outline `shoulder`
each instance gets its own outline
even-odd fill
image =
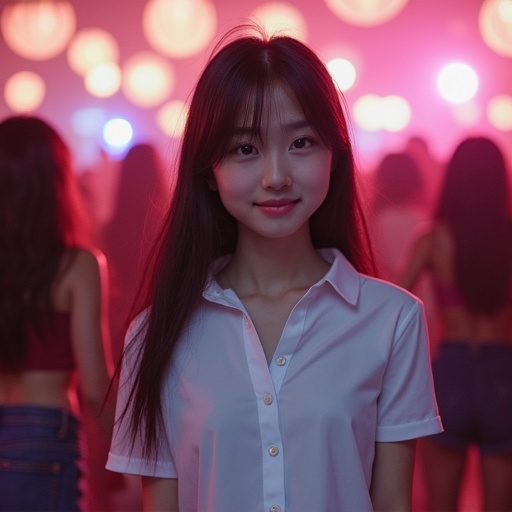
[[[76,270],[96,269],[100,269],[105,266],[107,263],[105,255],[98,248],[90,248],[78,247],[70,250],[72,251],[72,267]]]
[[[101,280],[107,268],[107,262],[103,253],[97,249],[93,248],[88,248],[78,247],[69,249],[65,257],[64,264],[64,274],[63,279],[69,283],[86,284],[92,280],[97,281]]]
[[[386,304],[391,307],[399,305],[412,307],[416,305],[421,305],[422,301],[415,295],[401,286],[382,279],[377,278],[360,274],[360,288],[361,300],[376,303]]]
[[[411,305],[422,303],[419,299],[408,291],[397,285],[379,278],[371,276],[358,272],[348,261],[342,254],[336,251],[330,254],[335,254],[336,258],[328,274],[328,279],[337,290],[340,296],[353,305],[357,305],[360,312],[370,311],[376,308],[383,309],[401,307],[407,304]]]

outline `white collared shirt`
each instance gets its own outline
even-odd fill
[[[175,371],[168,376],[162,395],[165,424],[160,437],[160,448],[156,460],[143,460],[139,439],[131,453],[126,437],[126,420],[116,426],[107,468],[121,472],[178,479],[180,511],[187,512],[359,512],[372,510],[369,491],[376,442],[401,441],[442,432],[434,395],[427,336],[422,305],[413,295],[391,284],[359,274],[336,249],[319,251],[332,265],[326,276],[310,288],[291,312],[272,360],[268,365],[260,342],[249,315],[232,289],[223,290],[213,278],[203,293],[204,299],[190,323],[176,354]],[[118,413],[125,405],[133,363],[128,360],[123,369],[118,400]]]

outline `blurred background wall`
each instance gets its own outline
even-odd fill
[[[260,0],[1,0],[0,75],[0,118],[17,111],[32,111],[52,121],[64,134],[75,153],[78,171],[94,168],[100,159],[121,157],[132,143],[150,141],[156,144],[168,162],[174,155],[187,98],[206,59],[222,32],[247,19],[257,19],[272,30],[277,27],[304,39],[326,60],[343,59],[340,83],[353,119],[353,128],[362,168],[371,168],[385,152],[402,149],[408,137],[419,135],[425,139],[436,157],[442,160],[465,134],[477,132],[493,136],[510,155],[512,146],[512,0],[290,0],[282,3]],[[131,138],[108,142],[103,131],[109,120],[122,117],[132,129]],[[442,69],[451,62],[468,66],[456,68],[452,80],[445,78],[443,98],[438,83]],[[113,128],[114,137],[121,137],[124,127]]]

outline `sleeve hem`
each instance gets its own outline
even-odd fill
[[[174,466],[172,462],[166,462],[166,463],[122,456],[110,452],[107,461],[105,468],[111,471],[135,475],[168,478],[177,478],[177,475]]]
[[[389,426],[378,426],[376,434],[376,442],[392,442],[403,441],[431,435],[441,433],[443,429],[440,416],[434,417],[411,423],[401,425]]]

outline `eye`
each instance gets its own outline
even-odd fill
[[[301,137],[294,140],[292,146],[293,148],[300,149],[308,147],[312,144],[312,140],[308,137]]]
[[[240,144],[233,148],[232,152],[239,155],[246,156],[247,156],[258,153],[256,149],[253,145],[248,143],[243,143],[245,144]]]

